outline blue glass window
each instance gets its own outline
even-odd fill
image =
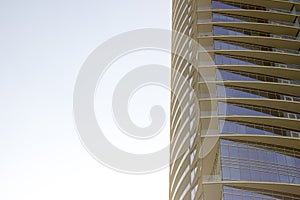
[[[222,176],[223,180],[233,180],[256,181],[277,182],[281,182],[299,184],[300,182],[300,166],[298,165],[300,152],[295,150],[281,148],[275,151],[272,146],[237,142],[225,140],[221,139],[220,144],[222,149],[220,153],[221,154]],[[228,148],[229,155],[224,156],[223,153],[227,151]],[[295,156],[289,155],[291,154]]]
[[[225,185],[223,190],[224,192],[224,200],[234,200],[238,199],[247,200],[267,200],[282,199],[280,200],[287,199],[299,199],[294,195],[290,194],[278,193],[275,191],[260,190],[256,189],[255,191],[252,191],[246,188],[238,188],[226,186]]]
[[[251,48],[247,48],[243,46],[232,44],[224,42],[217,40],[214,41],[214,46],[215,50],[251,50]]]
[[[246,76],[240,75],[242,74],[238,74],[231,72],[222,70],[218,70],[216,71],[217,81],[260,81],[257,79]]]
[[[232,5],[228,4],[218,1],[212,1],[212,8],[215,9],[240,9],[239,7]]]
[[[221,86],[217,86],[217,94],[219,98],[226,98],[230,97],[239,98],[267,98],[260,95],[250,93],[238,90],[231,88]]]
[[[213,29],[214,35],[241,35],[239,36],[247,35],[241,31],[239,32],[240,31],[236,31],[228,29],[222,27],[214,26]]]
[[[222,169],[222,173],[223,179],[230,179],[231,175],[230,177],[230,168],[224,167]]]
[[[254,116],[272,116],[272,114],[269,114],[257,111],[251,109],[245,108],[230,104],[226,103],[219,102],[218,105],[218,114],[221,115],[237,115]]]
[[[236,58],[230,57],[223,55],[216,54],[215,57],[216,66],[217,65],[258,65],[254,62],[252,62],[243,60]]]
[[[213,21],[216,22],[246,22],[246,20],[244,20],[237,18],[229,16],[226,16],[221,14],[213,13]]]

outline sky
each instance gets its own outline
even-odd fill
[[[160,200],[168,199],[168,169],[145,175],[132,175],[120,173],[103,166],[92,157],[82,145],[75,126],[73,114],[73,91],[77,76],[83,63],[94,49],[113,36],[132,30],[143,28],[155,28],[170,29],[171,23],[171,2],[167,0],[154,0],[150,1],[138,0],[94,0],[67,0],[63,1],[53,0],[29,0],[25,1],[7,0],[0,0],[0,90],[1,94],[0,103],[0,199],[11,200],[34,200],[43,199],[47,200],[80,199],[97,200],[101,199]],[[143,104],[131,103],[131,118],[137,120],[143,118],[146,110],[141,110]],[[145,96],[149,99],[145,92],[133,97],[133,102],[141,102]],[[160,89],[148,88],[152,92],[154,100],[163,93]],[[127,151],[138,151],[142,147],[137,146]],[[163,105],[168,106],[168,99],[164,96]],[[147,56],[142,57],[136,54],[144,63]],[[166,56],[160,61],[166,64]],[[139,109],[133,106],[140,105]],[[121,60],[119,66],[123,65]]]

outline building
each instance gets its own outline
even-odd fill
[[[276,199],[293,200],[300,199],[300,42],[300,0],[173,0],[173,30],[183,33],[194,39],[206,49],[212,60],[208,59],[196,50],[182,47],[182,51],[193,54],[200,65],[195,66],[176,55],[172,55],[172,68],[184,74],[197,96],[200,110],[195,114],[194,105],[185,105],[189,100],[177,101],[174,94],[171,99],[171,157],[176,157],[176,162],[170,164],[170,187],[169,191],[171,200],[267,200]],[[172,80],[172,88],[179,92],[183,99],[188,99],[190,92],[181,91],[180,84],[173,73]],[[175,48],[180,48],[180,38],[175,38]],[[188,146],[182,154],[178,154],[184,144]],[[195,126],[195,120],[199,120],[199,126]],[[182,125],[179,129],[178,123]]]

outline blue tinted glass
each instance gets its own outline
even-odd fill
[[[271,174],[271,177],[270,178],[271,182],[279,182],[279,178],[278,174],[273,174],[275,173]]]
[[[219,102],[218,106],[219,115],[237,115],[254,116],[271,116],[273,115],[269,114],[253,110],[246,108],[245,108],[230,104],[227,104]]]
[[[289,182],[289,178],[287,176],[283,175],[279,175],[279,181],[282,182]]]
[[[267,156],[265,151],[260,151],[258,154],[258,159],[264,161],[265,160]]]
[[[249,158],[248,149],[244,148],[240,148],[239,151],[239,157],[244,159],[248,159]]]
[[[289,197],[285,196],[283,196],[280,192],[277,196],[275,191],[274,191],[270,194],[269,192],[266,194],[267,191],[260,191],[262,192],[256,191],[249,191],[245,189],[247,188],[241,189],[230,187],[224,187],[224,199],[227,200],[234,200],[238,199],[249,200],[265,200],[284,199],[299,199],[297,198],[293,198],[293,195],[289,195]],[[273,196],[276,195],[277,197]],[[268,195],[269,193],[270,195],[270,196]]]
[[[250,174],[250,170],[246,169],[241,169],[241,180],[247,180],[247,181],[251,180]]]
[[[286,156],[287,165],[292,166],[296,166],[295,159],[294,157],[290,156]]]
[[[266,98],[259,95],[249,93],[226,87],[225,88],[221,86],[217,86],[217,94],[219,98],[226,98],[230,97],[239,98]]]
[[[297,183],[297,178],[294,176],[289,176],[290,182],[293,183]]]
[[[240,8],[232,5],[230,5],[226,4],[222,2],[216,1],[212,1],[212,8],[215,9],[238,9]]]
[[[257,160],[257,153],[255,149],[250,149],[248,150],[249,152],[249,159],[256,160]]]
[[[220,130],[222,134],[250,134],[267,135],[275,135],[274,133],[265,131],[260,129],[253,128],[248,126],[242,125],[232,122],[220,120],[219,124]],[[272,158],[275,159],[275,157]]]
[[[251,180],[254,181],[260,181],[260,175],[258,171],[251,171]]]
[[[214,29],[214,35],[227,35],[225,30],[223,28],[217,27],[212,28]]]
[[[215,58],[215,63],[218,65],[223,64],[223,56],[217,55],[216,53]]]
[[[239,157],[238,152],[238,148],[236,147],[230,147],[229,150],[230,157],[238,158]]]
[[[277,162],[283,165],[287,164],[286,163],[285,156],[281,154],[277,154],[276,157],[277,155]]]
[[[232,200],[233,199],[232,194],[224,194],[224,199],[227,200]]]
[[[220,55],[216,54],[215,57],[215,61],[217,65],[225,65],[223,64],[228,65],[257,65],[256,63],[248,61],[244,61],[239,59],[226,56],[222,55]]]
[[[246,21],[238,18],[237,18],[229,16],[226,16],[221,14],[213,13],[213,21],[216,22],[244,22]]]
[[[227,29],[220,27],[214,26],[214,35],[242,35],[240,36],[244,35],[248,35],[241,32]]]
[[[300,167],[300,158],[295,158],[295,165],[298,167]]]
[[[230,179],[230,172],[229,168],[223,167],[222,169],[222,173],[223,179],[227,180]]]
[[[218,77],[216,77],[218,81],[224,81],[229,80],[236,81],[240,80],[245,81],[259,81],[259,80],[245,76],[238,74],[234,74],[236,73],[221,70],[217,70],[216,75]]]
[[[275,152],[270,151],[266,153],[268,154],[267,157],[267,161],[271,163],[275,163],[276,161],[276,156]]]
[[[225,156],[229,156],[229,151],[227,146],[222,146],[221,149],[221,155],[227,157]]]
[[[230,171],[231,175],[231,179],[234,180],[240,180],[240,169],[236,168],[231,168]]]
[[[214,41],[214,46],[216,50],[251,50],[251,48],[248,48],[241,46],[233,44],[231,44],[223,42],[218,41]]]
[[[300,175],[300,166],[292,166],[297,163],[297,159],[292,156],[286,155],[280,153],[250,145],[232,141],[220,140],[221,149],[225,149],[226,146],[229,151],[229,157],[223,157],[221,153],[221,158],[222,168],[226,167],[226,178],[230,180],[242,180],[274,182],[299,183]],[[229,168],[230,173],[228,178],[228,168]]]

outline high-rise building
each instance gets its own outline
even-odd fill
[[[176,76],[172,74],[172,88],[183,98],[179,102],[173,94],[171,100],[171,138],[172,144],[170,152],[172,158],[176,158],[176,162],[170,164],[170,187],[169,192],[171,200],[269,200],[273,199],[288,200],[300,200],[300,51],[300,0],[173,0],[173,30],[183,33],[195,40],[206,50],[211,59],[202,56],[203,52],[180,45],[180,37],[174,38],[173,48],[181,49],[186,54],[194,55],[197,65],[188,62],[183,58],[174,54],[172,58],[172,68],[186,76],[187,81],[193,89],[198,99],[199,110],[194,111],[195,105],[189,104],[190,92],[184,87]],[[184,145],[188,147],[180,154]],[[198,125],[194,120],[199,120]]]

